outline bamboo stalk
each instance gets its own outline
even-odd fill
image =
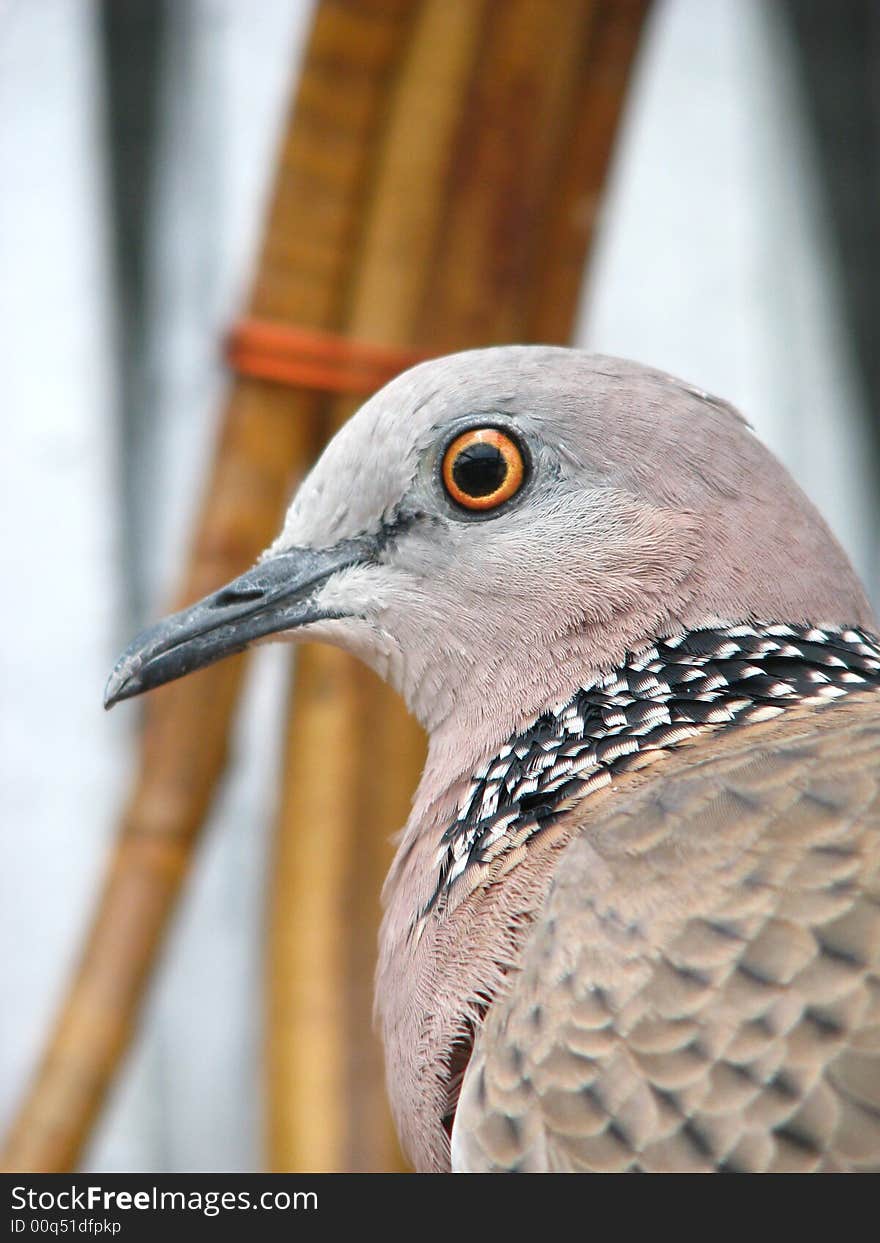
[[[582,208],[601,184],[645,5],[624,0],[625,21],[611,22],[615,0],[557,0],[550,22],[545,0],[451,4],[446,0],[423,0],[418,9],[377,171],[347,323],[353,337],[446,350],[514,339],[565,340],[570,332],[592,220]],[[419,733],[391,692],[345,653],[312,647],[301,654],[291,703],[270,920],[268,1058],[270,1166],[276,1170],[360,1170],[399,1168],[385,1103],[380,1052],[370,1024],[379,888],[390,859],[389,834],[404,821],[424,750]],[[610,105],[585,117],[580,110],[596,96],[600,78]],[[617,30],[615,77],[606,64],[608,22]],[[331,428],[349,416],[352,402],[332,403]]]
[[[32,1084],[7,1139],[0,1165],[6,1171],[59,1171],[73,1168],[132,1034],[142,998],[202,824],[223,769],[231,719],[241,685],[243,662],[239,657],[154,694],[147,703],[139,772],[123,818],[84,950]],[[296,104],[289,123],[251,306],[254,316],[285,318],[319,328],[338,328],[377,145],[385,120],[385,101],[408,26],[409,0],[324,0],[318,9],[303,68]],[[305,468],[314,448],[318,399],[250,380],[237,382],[225,412],[206,497],[177,604],[212,590],[247,567],[275,533],[293,475]]]
[[[596,231],[616,136],[623,118],[628,87],[651,0],[601,0],[593,5],[580,33],[580,62],[565,135],[556,152],[555,191],[546,213],[537,263],[537,287],[529,315],[526,336],[530,341],[558,342],[570,339],[583,284],[584,266]]]
[[[400,1163],[385,1099],[381,1051],[371,1029],[371,996],[379,887],[390,860],[389,833],[403,821],[424,753],[421,735],[389,690],[346,654],[323,646],[303,649],[297,664],[287,736],[270,918],[267,1043],[269,1160],[272,1170],[389,1169]],[[436,230],[450,147],[463,115],[465,85],[470,76],[482,22],[483,3],[449,4],[447,0],[426,0],[418,5],[406,58],[391,104],[391,117],[364,229],[362,260],[354,284],[349,322],[351,336],[406,345]],[[333,402],[328,430],[335,430],[351,414],[353,402]]]

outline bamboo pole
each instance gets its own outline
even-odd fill
[[[381,1055],[369,1024],[378,891],[390,858],[387,835],[405,819],[411,790],[424,755],[422,739],[389,691],[341,651],[317,647],[303,650],[298,661],[286,745],[284,779],[271,904],[267,1032],[269,1155],[272,1170],[390,1168],[399,1161],[384,1095]],[[407,345],[439,223],[451,144],[463,118],[466,93],[483,24],[485,4],[428,0],[415,6],[413,32],[397,87],[363,237],[363,256],[354,284],[349,322],[351,336]],[[352,402],[333,402],[330,431],[351,414]]]
[[[646,4],[629,0],[558,0],[550,22],[545,0],[470,1],[425,0],[415,7],[414,29],[391,105],[391,115],[371,197],[347,323],[351,336],[442,350],[517,339],[565,340],[570,332],[597,201]],[[404,821],[424,750],[420,735],[392,693],[346,654],[317,646],[301,653],[292,695],[270,917],[267,1066],[270,1168],[277,1170],[361,1170],[399,1168],[399,1157],[385,1106],[381,1057],[370,1023],[379,888],[390,859],[389,834]],[[331,428],[349,417],[351,402],[334,402],[330,414]],[[599,98],[605,106],[584,113]]]
[[[599,218],[615,140],[622,118],[635,57],[652,0],[602,0],[592,6],[590,17],[581,33],[581,57],[566,136],[556,153],[555,190],[545,216],[537,262],[536,290],[528,316],[525,336],[530,341],[565,342],[571,335],[583,283],[585,258],[588,258]]]
[[[243,661],[237,658],[155,693],[147,701],[138,775],[122,820],[85,947],[34,1079],[6,1141],[0,1164],[4,1171],[61,1171],[73,1168],[131,1037],[145,988],[224,764],[229,728],[242,681]],[[318,8],[286,137],[251,305],[252,314],[324,328],[338,328],[378,143],[386,120],[386,98],[406,36],[410,14],[409,0],[324,0]],[[178,600],[179,606],[215,588],[250,565],[277,529],[292,476],[302,471],[313,454],[319,405],[317,398],[249,379],[236,382],[222,422],[206,495]]]

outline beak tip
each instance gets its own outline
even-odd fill
[[[130,662],[123,660],[113,670],[106,684],[103,697],[103,708],[108,711],[118,703],[137,694],[142,687],[136,671],[131,668]]]
[[[121,697],[120,691],[122,689],[114,675],[111,676],[105,688],[103,696],[103,706],[106,712],[114,707],[120,701]]]

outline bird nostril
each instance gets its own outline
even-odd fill
[[[228,587],[217,593],[213,601],[214,607],[224,607],[261,599],[265,594],[263,590],[255,587],[245,588]]]

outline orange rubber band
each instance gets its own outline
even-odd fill
[[[237,323],[226,342],[226,358],[233,370],[243,375],[293,386],[339,394],[363,396],[372,394],[401,372],[431,356],[428,352],[415,349],[362,342],[327,332],[253,319]]]

